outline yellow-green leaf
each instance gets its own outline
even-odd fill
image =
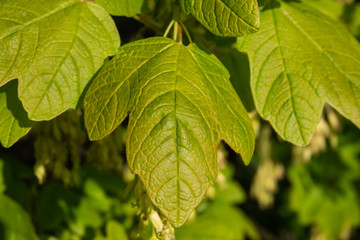
[[[254,34],[239,38],[238,46],[240,50],[248,53],[251,67],[251,85],[255,103],[260,115],[269,121],[280,136],[286,140],[301,146],[306,145],[310,140],[319,121],[324,103],[329,103],[344,116],[360,127],[360,45],[348,32],[342,24],[320,12],[300,2],[283,2],[272,1],[265,8],[261,15],[262,26],[260,31]]]
[[[32,120],[46,120],[55,117],[69,108],[74,108],[78,105],[78,101],[85,87],[93,75],[102,65],[104,60],[107,56],[115,54],[119,46],[119,37],[115,25],[110,17],[103,8],[96,4],[88,1],[74,0],[59,0],[55,1],[41,0],[36,1],[20,0],[1,0],[0,5],[0,86],[15,78],[19,78],[19,97]]]
[[[209,30],[213,33],[220,36],[242,36],[246,34],[256,32],[259,28],[260,25],[259,16],[258,4],[256,0],[183,0],[179,1],[184,12],[191,14],[205,26]]]
[[[232,88],[227,70],[213,54],[205,52],[192,43],[186,47],[167,38],[151,38],[124,45],[108,65],[103,68],[93,82],[85,96],[85,123],[91,140],[101,139],[114,130],[129,113],[130,117],[127,136],[127,158],[131,170],[141,178],[153,203],[164,213],[175,227],[181,226],[202,199],[207,190],[212,184],[217,175],[216,151],[219,142],[222,138],[237,152],[241,153],[244,162],[249,163],[254,149],[254,134],[249,117],[234,89]]]

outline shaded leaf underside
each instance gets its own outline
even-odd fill
[[[259,32],[239,39],[238,46],[240,50],[248,53],[251,67],[251,86],[256,106],[261,116],[269,121],[280,136],[286,140],[298,145],[307,145],[319,121],[324,103],[328,102],[343,115],[360,127],[360,46],[341,24],[321,13],[301,3],[280,3],[273,1],[261,14],[262,27]]]
[[[245,162],[249,163],[254,147],[254,135],[249,118],[236,93],[231,86],[228,73],[214,55],[204,52],[193,44],[186,47],[166,38],[152,38],[124,45],[115,57],[99,74],[94,80],[85,97],[85,123],[91,140],[102,138],[114,130],[130,112],[127,140],[127,158],[132,171],[140,176],[152,201],[168,218],[175,227],[181,226],[201,200],[217,174],[216,149],[221,138],[227,141],[236,151],[241,153]]]

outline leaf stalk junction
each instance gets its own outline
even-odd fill
[[[173,19],[169,24],[165,31],[164,35],[162,36],[166,37],[168,36],[172,28],[172,39],[177,42],[182,43],[182,31],[183,29],[190,43],[192,43],[192,39],[188,30],[184,24],[182,22],[180,18],[180,7],[178,3],[174,5],[173,18]]]

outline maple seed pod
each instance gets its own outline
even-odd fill
[[[153,209],[150,213],[149,217],[156,230],[158,233],[162,231],[164,226],[164,225],[158,213],[154,210]]]

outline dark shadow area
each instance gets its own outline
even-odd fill
[[[53,182],[48,184],[42,188],[39,194],[36,207],[36,213],[35,217],[36,221],[41,227],[43,231],[53,230],[61,227],[61,225],[66,223],[66,220],[75,218],[71,210],[77,207],[81,200],[81,196],[75,192],[69,189],[66,189],[61,183]]]
[[[232,48],[227,54],[222,56],[220,59],[224,65],[228,70],[230,74],[230,80],[234,88],[241,100],[247,111],[250,112],[255,108],[250,86],[250,66],[248,56],[246,53],[239,52],[236,48]]]
[[[279,191],[274,197],[274,202],[271,208],[265,209],[260,208],[257,200],[250,196],[250,192],[254,177],[261,161],[259,156],[261,153],[256,150],[249,165],[245,167],[240,155],[234,152],[231,148],[227,146],[228,156],[229,162],[235,166],[235,179],[239,182],[246,192],[248,197],[246,202],[237,206],[245,212],[247,216],[251,216],[262,238],[261,239],[271,240],[284,239],[307,239],[306,231],[306,227],[299,227],[296,232],[290,232],[289,229],[294,229],[294,224],[297,220],[297,215],[288,211],[288,209],[284,209],[284,206],[287,206],[288,196],[288,190],[283,189],[290,189],[291,185],[287,177],[277,183],[279,184],[278,188],[285,191]],[[281,163],[285,166],[289,166],[291,163],[291,144],[283,141],[272,141],[272,159],[283,160]],[[270,137],[274,140],[279,138],[274,131]],[[257,149],[259,149],[259,137],[256,142]],[[261,125],[269,124],[265,121],[261,120]]]
[[[273,0],[260,0],[258,4],[259,4],[259,8],[263,10],[262,11],[270,10],[271,9],[278,8],[282,5],[281,4],[279,1]]]
[[[0,239],[5,239],[5,230],[3,225],[0,221]]]
[[[18,97],[18,80],[16,79],[17,80],[12,80],[5,85],[0,88],[0,94],[5,94],[6,96],[6,103],[7,109],[11,111],[14,118],[18,121],[20,126],[23,127],[30,127],[35,124],[35,122],[30,120],[29,119],[27,113]]]
[[[156,34],[153,30],[147,27],[143,24],[136,20],[132,18],[122,17],[116,16],[112,16],[113,19],[116,25],[121,38],[121,45],[131,42],[138,39],[146,38],[155,36]]]
[[[141,12],[145,13],[146,12],[150,11],[149,10],[148,2],[146,1],[144,1],[141,7]]]
[[[308,167],[309,172],[311,177],[313,181],[322,186],[325,191],[330,198],[340,197],[344,194],[342,190],[340,185],[342,176],[344,176],[348,170],[348,168],[343,162],[339,156],[338,152],[331,150],[319,156],[320,157],[315,157],[310,163]]]

